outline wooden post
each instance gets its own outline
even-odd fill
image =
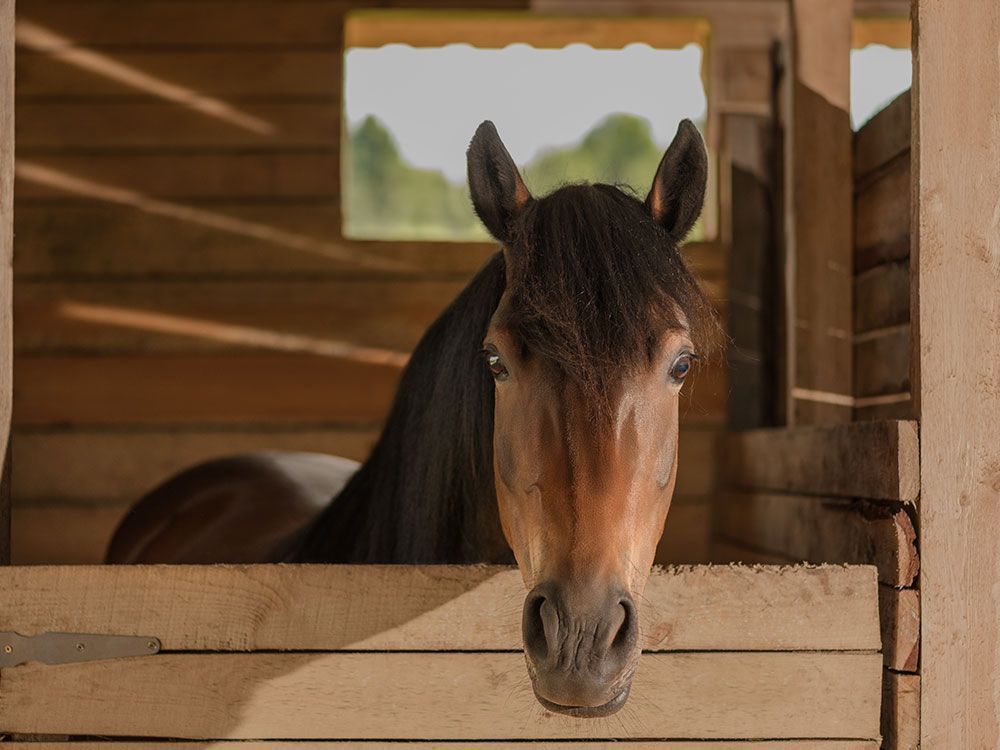
[[[786,90],[787,133],[785,139],[785,219],[786,411],[788,424],[850,421],[852,417],[852,190],[852,133],[849,115],[849,68],[853,6],[851,0],[791,0],[792,57]]]
[[[921,493],[919,512],[921,555],[921,745],[926,748],[992,748],[1000,746],[1000,530],[1000,94],[1000,5],[994,0],[915,0],[913,126],[912,322],[915,327],[916,398],[921,425]]]
[[[12,270],[14,139],[14,0],[0,0],[0,564],[10,563],[10,435],[12,404]]]

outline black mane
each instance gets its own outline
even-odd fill
[[[569,378],[574,378],[597,403],[619,377],[647,360],[651,345],[665,328],[687,324],[696,346],[708,346],[714,324],[711,308],[677,250],[675,240],[650,217],[644,204],[613,186],[570,185],[529,203],[514,229],[507,253],[496,253],[424,335],[403,374],[397,395],[381,436],[367,461],[308,530],[292,559],[307,562],[404,563],[512,562],[512,558],[500,531],[492,467],[494,385],[479,355],[485,332],[510,279],[504,322],[532,355],[545,358]]]

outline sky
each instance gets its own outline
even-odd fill
[[[581,43],[554,50],[515,44],[499,50],[474,48],[464,43],[429,49],[393,44],[376,49],[364,48],[347,50],[345,70],[345,108],[351,127],[372,113],[392,130],[404,158],[414,166],[440,170],[454,182],[465,181],[465,149],[480,121],[491,118],[515,160],[522,165],[547,148],[571,145],[610,113],[625,112],[644,117],[650,122],[655,142],[667,147],[681,118],[704,119],[707,103],[701,77],[702,49],[694,43],[679,50],[656,50],[639,43],[617,50],[596,50]],[[858,127],[910,84],[911,52],[875,45],[852,53],[851,91],[852,122]]]
[[[700,76],[702,49],[693,44],[679,50],[657,50],[636,43],[620,50],[596,50],[580,43],[556,50],[534,48],[520,43],[499,50],[477,49],[462,43],[435,49],[421,49],[395,44],[376,49],[352,49],[347,52],[345,102],[347,117],[352,127],[372,113],[393,130],[403,156],[415,166],[442,170],[452,181],[465,181],[465,150],[479,123],[491,118],[516,162],[524,164],[547,147],[572,145],[609,113],[624,112],[643,116],[650,121],[655,142],[667,146],[682,118],[704,119],[707,101]]]

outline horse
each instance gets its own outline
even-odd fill
[[[677,474],[679,400],[683,383],[718,331],[711,306],[677,248],[700,215],[707,180],[707,155],[699,131],[685,119],[662,158],[645,201],[614,185],[567,184],[540,198],[532,196],[492,122],[483,122],[467,149],[468,177],[473,208],[500,248],[425,333],[406,366],[383,431],[363,465],[318,453],[261,453],[212,460],[173,477],[141,499],[118,527],[106,556],[110,563],[218,563],[251,562],[459,564],[517,562],[527,591],[521,625],[528,670],[537,700],[550,711],[581,717],[606,717],[625,705],[639,658],[638,605],[668,513]]]

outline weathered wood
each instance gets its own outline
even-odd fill
[[[723,449],[729,481],[736,487],[768,489],[792,492],[914,502],[919,494],[919,443],[916,423],[903,421],[883,421],[824,427],[804,427],[792,429],[766,429],[737,433],[727,438]]]
[[[1000,5],[993,0],[971,0],[957,4],[917,0],[914,7],[916,45],[914,61],[914,232],[915,311],[911,319],[917,328],[915,392],[921,423],[922,492],[919,517],[921,551],[929,564],[922,570],[920,747],[975,748],[1000,746],[1000,716],[996,702],[1000,689],[1000,549],[996,539],[1000,521],[1000,360],[1000,233],[998,229],[1000,182],[1000,32]]]
[[[69,732],[91,735],[214,738],[542,739],[571,738],[599,739],[645,735],[664,738],[850,738],[878,738],[882,661],[878,653],[700,653],[646,654],[632,688],[631,705],[671,708],[622,713],[620,721],[597,724],[549,714],[537,705],[528,684],[523,655],[518,653],[220,654],[185,654],[60,666],[29,665],[4,671],[0,685],[1,729],[17,732]]]
[[[854,174],[856,179],[861,180],[910,149],[911,115],[911,95],[908,89],[865,124],[855,135],[854,146]]]
[[[876,565],[881,583],[898,588],[911,586],[919,570],[919,559],[915,545],[915,531],[905,511],[841,500],[793,495],[732,493],[716,506],[716,529],[723,538],[736,540],[755,548],[774,551],[787,557],[808,562]]]
[[[29,634],[48,630],[129,634],[156,634],[167,650],[517,650],[521,648],[520,615],[525,589],[515,569],[491,566],[279,566],[205,566],[37,567],[0,570],[0,629]],[[727,651],[876,650],[880,648],[875,572],[872,568],[698,566],[654,570],[640,603],[641,629],[647,651],[713,650]]]
[[[12,537],[11,552],[13,565],[62,565],[103,564],[110,539],[129,507],[125,505],[98,505],[60,504],[29,506],[16,502],[12,510]],[[54,529],[65,530],[54,534]]]
[[[907,420],[916,417],[911,396],[909,392],[876,397],[871,397],[855,400],[854,417],[856,421],[889,420]]]
[[[904,672],[917,672],[919,661],[920,615],[920,602],[919,591],[915,589],[896,589],[880,584],[879,591],[879,603],[884,663],[887,668]]]
[[[14,304],[18,324],[15,343],[18,354],[72,352],[103,353],[280,350],[320,353],[330,342],[365,347],[383,348],[402,362],[424,332],[463,288],[464,281],[350,279],[341,281],[278,281],[110,282],[99,283],[19,281]]]
[[[608,742],[546,742],[545,747],[549,750],[878,750],[880,744],[873,740],[754,740],[700,741],[675,740],[655,741],[622,739]],[[8,742],[5,750],[301,750],[302,742],[263,741],[161,742],[151,741],[125,742],[114,741],[25,742]],[[402,741],[392,743],[395,748],[423,748],[427,750],[462,750],[469,747],[478,750],[504,750],[510,746],[504,743],[468,741],[459,743],[437,742]],[[308,746],[320,750],[364,750],[384,746],[377,741],[313,741]]]
[[[0,565],[9,562],[10,556],[10,438],[12,407],[12,370],[13,348],[12,313],[13,191],[14,149],[14,0],[1,0],[0,5]]]
[[[909,322],[910,310],[910,271],[908,259],[879,265],[858,274],[854,280],[854,330],[856,334]]]
[[[910,392],[910,372],[911,330],[909,324],[901,324],[878,330],[867,332],[855,337],[854,356],[854,387],[856,397],[876,396]]]
[[[862,271],[887,262],[902,260],[908,257],[910,252],[910,155],[905,151],[875,176],[857,193],[855,205],[854,250],[855,271]]]
[[[899,674],[887,671],[884,678],[883,687],[882,733],[883,737],[882,747],[888,750],[916,750],[921,747],[921,676],[911,674]]]
[[[339,156],[331,146],[314,152],[296,151],[273,151],[222,153],[140,153],[124,155],[38,155],[18,160],[16,188],[19,200],[90,200],[101,197],[100,191],[129,191],[143,196],[190,200],[209,199],[335,199],[340,195]]]
[[[849,64],[853,10],[852,0],[791,0],[792,58],[787,93],[786,168],[790,170],[786,183],[786,301],[788,368],[788,423],[845,422],[851,419],[850,405],[852,368],[850,333],[852,329],[851,229],[853,208],[852,133],[849,116]]]

